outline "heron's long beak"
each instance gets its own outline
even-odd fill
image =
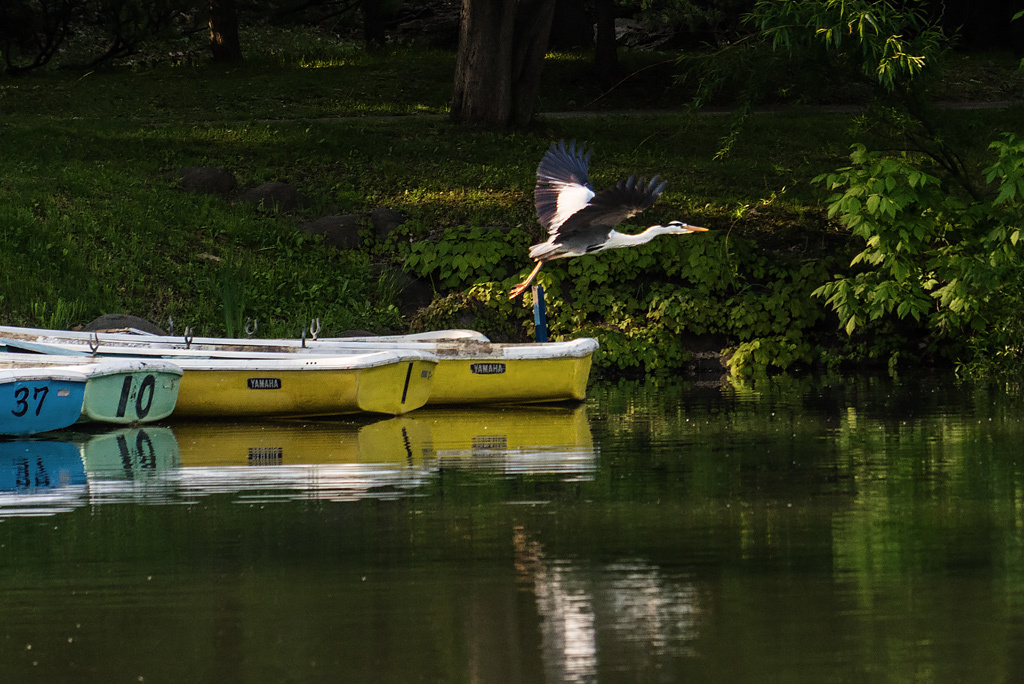
[[[705,232],[709,230],[703,227],[688,225],[690,224],[681,224],[679,225],[670,226],[671,228],[675,228],[679,234],[686,234],[696,232]]]

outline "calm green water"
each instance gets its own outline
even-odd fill
[[[333,422],[244,425],[186,424],[64,435],[59,440],[0,441],[0,662],[5,682],[765,682],[1014,682],[1024,678],[1024,404],[1000,391],[937,380],[783,380],[752,387],[597,385],[584,407],[472,411],[428,411],[372,423]]]

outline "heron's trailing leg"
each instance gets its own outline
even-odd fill
[[[544,261],[538,261],[535,267],[528,277],[524,282],[517,285],[510,291],[509,299],[513,299],[525,291],[536,276],[543,265]]]

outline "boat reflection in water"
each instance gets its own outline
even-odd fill
[[[47,438],[0,442],[0,516],[17,513],[52,514],[86,504],[123,503],[189,503],[210,494],[234,494],[246,502],[306,499],[336,501],[407,496],[415,492],[445,468],[469,468],[506,474],[551,473],[563,478],[591,477],[596,468],[596,456],[584,407],[524,407],[503,409],[435,409],[369,423],[342,421],[301,421],[270,423],[182,422],[169,427],[149,425],[91,432],[81,431],[57,433]]]
[[[428,427],[432,438],[432,453],[441,468],[460,467],[502,472],[506,474],[551,473],[588,478],[596,471],[596,454],[585,409],[581,406],[571,408],[562,406],[519,406],[504,408],[486,408],[473,410],[423,409],[414,414],[415,420]]]
[[[0,441],[0,518],[18,515],[50,515],[68,511],[86,502],[86,473],[78,449],[70,443],[39,438],[26,438],[13,440]]]
[[[274,425],[189,423],[174,426],[182,467],[174,474],[181,494],[194,495],[222,492],[247,492],[246,500],[271,500],[282,497],[342,501],[363,498],[394,498],[410,494],[432,479],[440,469],[458,466],[507,472],[590,473],[596,468],[595,453],[584,409],[549,408],[460,410],[454,409],[421,410],[417,413],[366,424],[332,421],[279,423]]]
[[[365,498],[391,498],[400,496],[422,485],[429,476],[429,461],[423,457],[430,439],[408,418],[393,418],[365,425],[345,422],[304,422],[269,424],[181,424],[174,427],[181,457],[181,467],[170,474],[181,496],[195,496],[219,493],[240,493],[244,501],[270,501],[278,499],[310,499],[341,501]]]

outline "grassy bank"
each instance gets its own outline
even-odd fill
[[[575,138],[593,145],[592,180],[601,187],[631,173],[664,176],[669,189],[642,224],[678,218],[714,229],[707,235],[665,238],[645,247],[555,264],[543,271],[554,335],[595,334],[603,343],[601,365],[623,369],[685,368],[694,349],[742,348],[747,362],[788,356],[791,365],[887,357],[914,337],[911,330],[879,340],[846,338],[808,292],[849,262],[847,237],[823,217],[823,190],[809,179],[845,163],[857,113],[828,114],[812,108],[756,116],[739,134],[727,156],[716,156],[733,123],[728,116],[697,116],[687,112],[540,118],[532,130],[506,135],[453,126],[444,118],[453,56],[411,49],[371,56],[335,45],[321,54],[266,59],[232,71],[192,65],[73,74],[56,72],[0,82],[0,321],[69,328],[108,312],[130,313],[164,324],[169,317],[201,334],[237,334],[247,317],[258,319],[261,336],[296,335],[309,318],[320,317],[327,335],[349,330],[402,331],[412,326],[475,325],[498,337],[523,340],[531,333],[529,309],[503,295],[531,267],[526,247],[542,237],[531,207],[535,167],[550,141]],[[310,199],[310,207],[285,215],[215,196],[185,194],[176,188],[181,167],[221,166],[233,172],[243,190],[268,181],[288,181]],[[553,56],[541,102],[548,109],[577,108],[594,101],[583,60]],[[949,112],[955,132],[980,158],[997,131],[1019,129],[1020,109]],[[363,216],[365,248],[355,251],[333,249],[298,229],[304,221],[345,211]],[[400,315],[395,297],[402,271],[434,284],[436,303],[415,317]],[[648,98],[635,82],[600,100],[602,106],[679,104],[685,95],[668,88]],[[369,229],[369,213],[390,206],[408,219],[398,233],[379,241]]]

